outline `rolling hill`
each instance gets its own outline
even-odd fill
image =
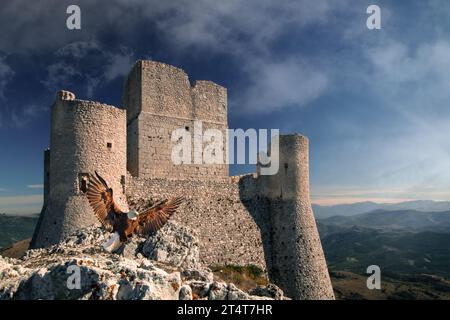
[[[31,237],[38,219],[38,215],[26,216],[15,216],[3,214],[0,214],[0,250],[8,247],[17,242]]]
[[[348,271],[360,274],[365,274],[367,266],[374,264],[380,266],[381,270],[387,272],[405,274],[429,274],[450,277],[450,212],[422,212],[414,210],[402,210],[394,211],[376,210],[371,212],[349,216],[334,216],[324,219],[317,220],[320,235],[327,261],[331,269]]]
[[[330,269],[348,271],[365,275],[368,265],[378,265],[383,272],[410,274],[431,274],[450,278],[450,233],[427,232],[391,231],[387,232],[373,229],[353,226],[348,228],[338,227],[332,231],[328,227],[327,233],[323,232],[322,243],[327,261]],[[323,231],[321,226],[319,232]]]

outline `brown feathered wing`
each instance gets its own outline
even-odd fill
[[[184,199],[183,197],[176,197],[169,201],[165,200],[166,201],[161,202],[138,216],[139,222],[136,232],[142,236],[146,236],[159,230],[170,218],[176,211],[181,204],[183,203]]]
[[[106,230],[112,232],[116,216],[122,213],[114,201],[113,196],[113,190],[109,187],[104,179],[95,171],[95,176],[91,175],[90,176],[89,186],[87,192],[87,197],[90,204],[96,216]]]

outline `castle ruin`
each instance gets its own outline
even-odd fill
[[[206,266],[231,264],[242,265],[254,264],[266,271],[270,280],[282,288],[288,296],[294,299],[334,299],[334,294],[311,206],[309,191],[308,139],[300,135],[280,135],[279,140],[279,172],[272,176],[253,174],[230,177],[227,164],[190,164],[176,165],[171,161],[172,131],[181,128],[191,132],[195,121],[202,121],[204,129],[213,128],[227,133],[227,90],[211,81],[197,81],[192,87],[184,70],[163,63],[141,60],[134,65],[124,84],[121,108],[90,101],[78,100],[73,94],[63,91],[59,93],[52,109],[51,134],[51,149],[45,151],[44,178],[44,205],[31,244],[32,248],[45,247],[58,242],[77,229],[93,225],[99,225],[84,194],[89,183],[89,174],[98,171],[114,189],[114,197],[123,210],[128,210],[126,199],[166,198],[183,194],[188,202],[172,219],[198,232],[201,262]]]

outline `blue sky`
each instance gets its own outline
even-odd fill
[[[448,136],[450,125],[450,2],[443,0],[416,1],[304,0],[278,2],[273,0],[185,1],[146,1],[142,0],[76,1],[47,0],[36,2],[16,0],[0,3],[0,212],[17,213],[39,212],[42,200],[42,179],[43,151],[49,144],[49,111],[57,90],[66,89],[75,92],[78,98],[96,100],[119,106],[123,79],[133,63],[141,58],[158,60],[183,68],[193,80],[212,80],[228,88],[229,100],[229,127],[234,128],[279,128],[283,133],[300,132],[310,138],[310,170],[313,202],[325,204],[371,200],[385,202],[415,199],[450,200],[450,143]],[[66,7],[75,3],[81,7],[82,30],[71,31],[66,28]],[[366,29],[366,9],[370,3],[381,6],[382,30]],[[231,173],[242,173],[245,168],[233,167]]]

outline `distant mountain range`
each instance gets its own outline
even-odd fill
[[[410,201],[392,204],[386,203],[364,202],[349,204],[344,204],[329,206],[324,206],[313,204],[313,209],[316,219],[322,219],[334,216],[350,216],[369,212],[377,210],[393,211],[406,210],[413,210],[427,212],[441,212],[450,211],[450,201],[416,200],[418,201]]]
[[[321,222],[327,225],[332,225],[344,227],[355,226],[367,228],[381,229],[385,231],[389,230],[430,231],[437,232],[450,233],[450,211],[444,212],[424,212],[413,210],[400,210],[394,211],[377,210],[366,213],[353,215],[351,216],[334,216],[324,219],[320,219]]]

